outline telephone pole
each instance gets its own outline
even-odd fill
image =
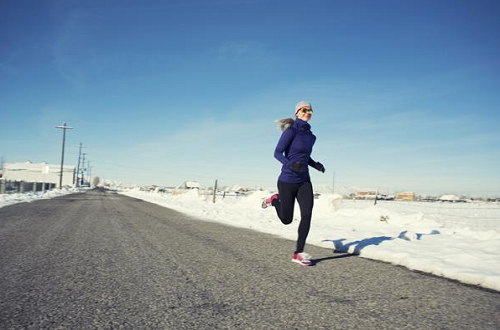
[[[88,160],[87,163],[87,172],[89,187],[91,186],[91,171],[90,160]]]
[[[79,182],[79,173],[80,165],[81,155],[82,147],[82,143],[80,142],[79,150],[78,163],[77,167],[76,176],[75,185],[78,187],[80,185]]]
[[[82,163],[82,167],[81,172],[82,172],[81,181],[81,185],[82,187],[84,183],[84,179],[85,163],[85,159],[86,153],[82,153],[83,157]]]
[[[332,194],[334,194],[335,179],[335,172],[333,172],[333,176],[332,187]]]
[[[65,146],[65,142],[66,130],[69,129],[73,129],[73,127],[66,126],[66,125],[65,121],[62,126],[57,126],[54,128],[62,129],[63,131],[62,150],[61,165],[60,176],[59,189],[62,189],[63,173],[64,158]]]

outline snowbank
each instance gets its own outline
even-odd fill
[[[338,195],[321,195],[315,202],[311,231],[308,238],[307,243],[344,252],[358,254],[362,257],[384,261],[421,271],[500,291],[500,206],[496,204],[462,204],[440,203],[392,202],[379,202],[375,207],[371,201],[342,201]],[[276,215],[274,208],[261,209],[262,198],[270,196],[270,192],[256,192],[247,197],[228,196],[223,200],[219,195],[216,204],[211,202],[212,196],[199,196],[196,190],[180,195],[173,195],[165,193],[150,193],[137,190],[131,190],[122,193],[129,196],[141,199],[174,209],[202,219],[239,227],[248,228],[295,240],[300,214],[296,205],[294,222],[288,226],[281,224]]]
[[[48,190],[44,192],[30,192],[22,193],[4,194],[0,194],[0,208],[9,205],[26,202],[30,202],[41,199],[48,199],[68,194],[80,192],[82,188],[64,188],[62,189],[58,189]]]

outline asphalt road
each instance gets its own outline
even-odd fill
[[[0,329],[418,329],[500,329],[500,294],[495,292],[416,272],[388,264],[345,255],[334,255],[331,250],[312,247],[306,249],[317,259],[315,267],[304,267],[290,262],[295,242],[260,233],[196,220],[174,211],[133,198],[97,191],[83,193],[0,208]]]

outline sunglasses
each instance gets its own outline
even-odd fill
[[[305,108],[301,109],[301,112],[306,113],[312,114],[313,112],[314,111],[310,108]]]

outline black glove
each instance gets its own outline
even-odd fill
[[[289,167],[291,170],[297,173],[299,173],[307,171],[307,165],[306,165],[300,161],[295,161],[297,162],[292,163]]]
[[[314,166],[315,169],[323,173],[325,172],[325,168],[320,162],[316,162]]]

